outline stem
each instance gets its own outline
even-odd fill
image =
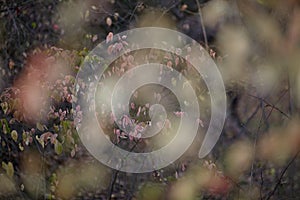
[[[204,25],[202,12],[200,4],[198,1],[199,0],[195,0],[197,4],[198,10],[199,15],[200,19],[201,26],[204,39],[205,45],[206,50],[208,51],[208,43],[207,39],[206,30]]]
[[[275,186],[272,191],[271,191],[266,199],[267,200],[269,200],[275,193],[280,184],[283,177],[287,170],[296,159],[298,156],[300,152],[299,150],[296,154],[290,161],[287,165],[282,171],[278,180]]]

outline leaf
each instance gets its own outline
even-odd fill
[[[8,103],[7,102],[3,102],[2,104],[1,102],[2,111],[3,109],[4,114],[7,114],[8,108]]]
[[[175,78],[172,78],[171,81],[173,86],[176,86],[177,84],[177,82]]]
[[[47,142],[48,139],[52,139],[51,138],[53,134],[50,132],[47,132],[43,133],[40,137],[41,140],[44,140],[44,142]]]
[[[71,157],[74,157],[76,152],[75,149],[72,149],[71,154],[70,152]]]
[[[11,178],[12,178],[14,174],[14,170],[13,165],[11,162],[8,162],[7,164],[4,162],[2,162],[2,168],[6,170],[7,175]]]
[[[31,25],[33,29],[35,29],[37,25],[36,22],[32,22]]]
[[[45,142],[43,138],[39,138],[36,134],[36,139],[41,145],[43,149],[45,145]]]
[[[90,14],[90,13],[88,9],[85,14],[85,17],[83,18],[87,19],[88,19],[88,18]]]
[[[68,143],[73,144],[75,144],[75,140],[74,139],[71,135],[67,135],[67,139],[66,137]]]
[[[51,144],[55,144],[57,141],[57,139],[56,139],[58,135],[57,134],[53,134],[50,139]]]
[[[1,121],[2,127],[4,134],[6,134],[10,132],[10,129],[8,123],[6,119],[2,119]]]
[[[5,171],[7,168],[7,164],[4,162],[2,162],[2,167]]]
[[[56,141],[56,143],[54,145],[55,152],[59,155],[62,153],[63,149],[63,148],[62,144],[58,141]]]
[[[19,149],[22,151],[24,151],[24,147],[20,144],[22,143],[19,143]]]
[[[95,42],[98,38],[97,34],[96,36],[95,34],[92,38],[92,42]]]
[[[37,129],[41,131],[44,131],[44,128],[42,124],[38,122],[36,125]]]
[[[106,38],[106,43],[107,43],[113,40],[113,33],[111,32],[110,31]]]
[[[16,130],[14,130],[11,132],[11,136],[14,141],[17,142],[18,138],[18,134]]]
[[[106,24],[109,26],[113,25],[112,24],[112,19],[109,17],[107,17],[106,20]]]

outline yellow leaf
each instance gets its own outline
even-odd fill
[[[11,136],[14,141],[17,142],[18,138],[18,134],[16,130],[14,130],[11,132]]]
[[[8,162],[7,164],[4,162],[2,162],[2,168],[6,170],[7,175],[11,178],[12,178],[14,174],[14,170],[13,165],[11,162]]]
[[[38,122],[36,125],[37,129],[41,131],[44,131],[44,128],[42,124]]]

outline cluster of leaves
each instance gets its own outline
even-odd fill
[[[252,1],[239,1],[238,5],[242,13],[246,31],[239,26],[230,26],[221,31],[218,37],[219,46],[226,52],[225,63],[212,49],[208,52],[219,63],[227,88],[235,91],[229,93],[230,106],[224,133],[210,158],[214,161],[199,163],[185,157],[166,169],[157,171],[150,175],[139,175],[140,179],[147,177],[151,182],[140,185],[146,179],[137,181],[137,177],[117,172],[111,179],[111,184],[102,184],[109,189],[107,198],[123,198],[131,196],[140,199],[183,199],[199,197],[205,199],[222,198],[243,198],[264,199],[289,197],[294,198],[299,196],[299,174],[297,170],[299,163],[299,119],[291,120],[293,116],[299,114],[298,94],[299,84],[297,80],[299,57],[299,9],[294,0],[273,2],[260,0],[258,5]],[[6,1],[0,5],[1,29],[9,31],[1,31],[1,64],[8,67],[1,71],[9,72],[8,77],[19,73],[24,59],[26,67],[13,86],[5,89],[0,96],[1,103],[0,116],[0,159],[1,163],[0,196],[3,190],[8,191],[12,180],[23,176],[19,190],[29,190],[29,185],[38,185],[33,176],[24,176],[29,171],[36,173],[37,164],[30,162],[36,158],[27,153],[33,148],[39,149],[41,155],[55,153],[61,158],[72,157],[76,159],[81,152],[75,126],[81,123],[82,113],[80,106],[72,110],[72,103],[77,101],[72,95],[76,71],[87,51],[75,52],[54,48],[47,50],[36,50],[28,57],[26,50],[36,45],[55,42],[59,33],[63,38],[60,45],[73,48],[73,42],[89,41],[94,43],[107,36],[108,44],[114,36],[110,31],[117,32],[132,26],[132,21],[138,21],[139,15],[150,3],[156,6],[160,3],[166,5],[166,10],[160,15],[159,20],[169,11],[179,19],[178,27],[189,35],[204,39],[198,14],[199,8],[196,3],[188,0],[177,1],[147,2],[141,3],[137,1],[106,3],[101,6],[90,1],[87,8],[78,15],[91,25],[84,39],[73,30],[89,28],[75,23],[66,26],[70,21],[64,19],[64,12],[58,14],[57,24],[51,21],[58,1],[47,1],[43,4],[29,1]],[[140,100],[143,92],[141,88],[131,100],[130,113],[131,121],[127,115],[119,124],[114,123],[109,112],[102,113],[103,105],[98,111],[98,119],[114,143],[125,148],[129,145],[141,144],[139,151],[143,151],[148,140],[138,140],[138,133],[128,134],[119,129],[120,124],[125,128],[138,121],[137,131],[145,127],[149,121],[149,108],[152,103]],[[182,59],[173,54],[157,51],[141,51],[123,55],[105,73],[103,81],[118,78],[132,67],[145,62],[147,54],[149,60],[160,61],[171,69],[175,69],[191,78],[200,100],[207,106],[201,81]],[[56,193],[60,198],[71,199],[82,185],[95,184],[95,176],[104,179],[108,177],[98,173],[105,170],[99,166],[71,165],[46,175],[49,181],[50,200]],[[169,127],[176,130],[176,118],[182,114],[177,108],[177,102],[169,103],[173,96],[168,91],[155,88],[156,93],[151,95],[154,101],[165,102],[171,106],[168,110],[175,119],[169,119]],[[109,46],[108,51],[113,53],[130,47],[125,41],[119,41]],[[198,122],[205,128],[210,113],[201,108],[202,119]],[[20,164],[22,155],[33,169],[24,170]],[[204,9],[204,18],[211,13],[212,19],[204,19],[208,24],[213,21],[215,12]],[[73,12],[73,1],[66,1],[62,9],[69,6],[69,12]],[[213,8],[222,8],[228,1],[218,1],[222,4],[211,4]],[[141,21],[148,21],[147,25],[153,25],[152,21],[145,17]],[[68,70],[60,71],[60,63]],[[62,167],[61,163],[51,166],[55,168]],[[89,171],[88,176],[84,177],[85,171]],[[208,38],[210,29],[206,29]],[[37,159],[41,164],[43,159]],[[75,35],[75,39],[68,36]]]
[[[22,74],[13,86],[4,90],[1,95],[1,117],[0,121],[1,159],[2,165],[9,176],[13,176],[13,165],[18,159],[20,153],[36,146],[42,154],[48,146],[52,146],[57,154],[69,154],[74,157],[77,149],[78,138],[75,127],[73,116],[80,118],[81,113],[80,108],[73,110],[72,105],[73,100],[72,95],[74,87],[75,75],[82,58],[77,52],[66,51],[58,48],[52,48],[48,50],[43,50],[37,49],[32,53],[31,58]],[[62,72],[57,66],[63,57],[64,63],[63,67],[70,69]],[[32,95],[37,99],[27,98]],[[52,71],[56,68],[56,71]],[[31,106],[37,106],[36,108]]]
[[[111,138],[113,142],[122,146],[130,141],[136,146],[134,150],[143,151],[139,147],[151,149],[150,139],[140,139],[144,131],[151,127],[156,127],[163,133],[175,133],[177,129],[179,117],[188,114],[181,112],[179,103],[174,94],[169,90],[160,86],[145,86],[135,91],[130,100],[130,104],[129,108],[127,104],[123,105],[118,105],[118,108],[127,109],[129,110],[129,116],[125,115],[120,119],[116,119],[112,113],[109,103],[105,100],[107,96],[101,97],[101,90],[103,94],[110,95],[106,91],[111,91],[119,79],[127,72],[134,67],[147,63],[155,63],[167,66],[167,69],[161,68],[160,75],[157,79],[164,80],[169,80],[170,84],[177,88],[184,89],[187,83],[186,81],[182,86],[179,80],[181,77],[170,77],[171,71],[176,70],[184,76],[194,88],[202,111],[201,118],[197,120],[201,127],[202,131],[207,129],[210,115],[210,110],[208,109],[210,102],[208,91],[200,74],[198,74],[189,62],[190,52],[192,51],[190,46],[186,46],[182,49],[171,47],[169,52],[152,49],[148,49],[130,52],[131,47],[137,44],[128,44],[125,36],[113,40],[113,34],[109,33],[106,40],[108,44],[107,54],[113,54],[120,51],[125,52],[122,56],[114,61],[105,71],[101,80],[98,85],[99,95],[95,95],[100,97],[97,101],[96,108],[98,120],[102,127]],[[163,121],[150,122],[149,110],[151,106],[158,103],[161,104],[166,110],[168,117],[163,125]],[[152,141],[152,145],[156,146],[164,141],[173,137],[173,134],[163,134],[165,139],[157,138]],[[212,52],[211,56],[216,59],[216,54]],[[190,102],[185,102],[187,107]],[[144,146],[148,143],[147,147]],[[184,58],[182,55],[186,55]],[[90,83],[84,83],[87,85]]]

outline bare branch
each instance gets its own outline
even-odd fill
[[[287,165],[282,171],[278,180],[275,186],[272,191],[271,191],[266,199],[267,200],[269,200],[275,193],[281,182],[283,177],[287,170],[296,159],[298,156],[300,152],[299,150],[296,154],[290,161]]]
[[[200,4],[198,1],[199,0],[195,0],[197,4],[198,10],[199,15],[200,19],[201,26],[204,39],[205,45],[206,50],[208,50],[208,42],[207,38],[206,31],[204,24],[202,12]]]

